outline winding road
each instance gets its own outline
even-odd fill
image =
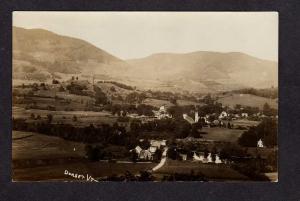
[[[165,147],[164,151],[163,151],[161,160],[158,165],[156,165],[153,169],[152,167],[152,171],[156,171],[162,167],[163,167],[167,159],[167,155],[168,147]]]

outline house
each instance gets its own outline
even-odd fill
[[[186,114],[183,114],[183,119],[184,119],[191,124],[194,124],[195,122],[193,119]]]
[[[193,154],[193,160],[198,161],[199,161],[203,162],[204,158],[204,153],[202,152],[198,154],[200,155],[195,154],[197,153],[195,151]]]
[[[222,162],[218,154],[216,154],[215,164],[216,163],[217,164],[221,164]]]
[[[219,116],[219,119],[223,119],[227,117],[228,117],[228,113],[224,111],[222,111]]]
[[[241,113],[241,117],[246,118],[248,117],[248,113]]]
[[[197,155],[195,151],[193,155],[193,160],[195,161],[199,161],[203,163],[214,163],[218,164],[222,163],[222,162],[218,154],[216,154],[216,158],[214,162],[212,159],[212,153],[208,153],[207,157],[206,158],[204,152],[201,152]]]
[[[198,112],[195,112],[195,123],[197,123],[200,119]]]
[[[166,140],[150,140],[150,145],[154,147],[157,147],[159,149],[162,147],[166,146]]]
[[[160,107],[158,111],[153,110],[154,116],[159,119],[167,118],[171,118],[173,117],[169,114],[168,113],[165,106],[164,105]]]
[[[236,118],[240,118],[240,115],[239,114],[235,114],[234,117]]]
[[[141,153],[142,149],[140,146],[136,146],[136,148],[134,149],[138,155]]]
[[[139,159],[144,160],[153,160],[153,157],[150,151],[148,150],[141,150],[139,155],[138,156]]]
[[[183,161],[186,161],[187,159],[187,154],[179,154],[179,155]]]
[[[257,147],[263,148],[264,147],[262,139],[259,139],[257,143]]]
[[[150,153],[153,154],[156,152],[158,148],[155,146],[150,146],[149,149]]]
[[[214,120],[213,123],[216,127],[217,126],[220,124],[220,121],[218,120]]]

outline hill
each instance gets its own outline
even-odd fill
[[[61,35],[42,29],[28,29],[13,27],[13,79],[16,84],[18,80],[27,81],[33,80],[44,82],[53,78],[60,79],[69,79],[73,75],[89,76],[93,75],[96,80],[111,80],[120,82],[131,86],[135,86],[140,89],[148,89],[164,91],[181,92],[186,92],[209,93],[220,91],[229,91],[248,87],[261,88],[266,88],[278,85],[278,71],[276,62],[259,59],[242,53],[237,52],[225,53],[201,51],[183,54],[165,53],[154,54],[148,57],[124,61],[93,45],[85,41],[78,39]]]
[[[228,106],[232,108],[237,104],[244,106],[259,107],[257,108],[262,109],[264,104],[267,103],[269,104],[271,108],[278,109],[278,104],[276,100],[277,99],[271,99],[263,97],[261,97],[249,94],[231,94],[220,98],[217,101],[221,103],[226,106]]]
[[[127,64],[124,61],[85,41],[70,37],[59,35],[49,31],[41,29],[28,29],[13,27],[13,78],[44,81],[54,75],[65,74],[73,74],[88,73],[88,74],[101,72],[102,73],[114,74],[114,72],[120,73],[122,70],[122,66]],[[112,65],[116,69],[110,68]]]
[[[191,86],[191,88],[196,85],[198,89],[209,89],[222,90],[240,88],[244,86],[250,87],[261,88],[273,86],[277,86],[277,77],[278,71],[276,62],[259,59],[245,54],[237,52],[225,53],[199,51],[190,53],[182,54],[165,53],[155,54],[145,58],[129,60],[127,61],[132,67],[132,74],[136,76],[162,80],[168,81],[170,83],[187,86]]]

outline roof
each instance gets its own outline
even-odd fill
[[[135,146],[137,147],[135,149],[137,153],[140,153],[142,150],[143,149],[139,146]]]
[[[195,123],[194,119],[193,119],[187,115],[185,114],[184,113],[183,118],[191,124]]]
[[[151,146],[150,148],[149,146],[149,151],[152,153],[156,152],[157,148],[156,146]]]

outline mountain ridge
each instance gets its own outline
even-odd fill
[[[263,88],[273,86],[278,86],[278,75],[277,62],[260,59],[240,52],[227,52],[197,51],[185,53],[156,53],[146,57],[135,59],[123,60],[90,43],[83,40],[72,37],[60,35],[44,29],[26,29],[17,27],[13,27],[13,78],[24,80],[28,79],[35,80],[45,80],[50,79],[55,75],[61,74],[61,78],[69,74],[97,74],[106,76],[112,79],[123,81],[124,83],[134,85],[144,89],[170,90],[184,90],[196,92],[203,91],[207,92],[212,91],[217,91],[232,90],[247,87]]]

